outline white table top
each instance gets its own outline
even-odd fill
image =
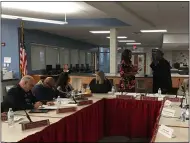
[[[163,124],[166,125],[173,126],[177,127],[175,126],[184,127],[189,127],[187,119],[185,122],[183,122],[179,119],[181,111],[181,108],[179,107],[180,103],[176,104],[175,103],[172,107],[168,106],[170,107],[166,107],[164,108],[175,110],[175,117],[167,117],[161,116],[160,120],[159,121],[159,125]]]
[[[188,128],[184,128],[172,127],[174,130],[174,136],[175,136],[174,138],[170,138],[166,137],[160,133],[158,132],[155,139],[155,142],[177,142],[175,143],[179,142],[177,143],[182,142],[189,142],[188,139],[188,130],[189,130]]]
[[[15,122],[14,126],[9,128],[8,123],[4,122],[2,122],[2,136],[1,140],[5,142],[16,142],[30,135],[40,131],[46,127],[42,127],[28,130],[24,131],[23,132],[21,128],[21,124],[19,124],[19,122]],[[31,117],[31,120],[34,121],[44,120],[48,119],[50,120],[50,124],[57,122],[62,118],[57,118],[41,117]],[[15,115],[18,117],[23,117],[24,119],[20,121],[20,122],[24,121],[28,121],[27,117],[19,116]]]
[[[40,131],[46,127],[43,127],[29,130],[27,131],[23,131],[21,130],[21,126],[19,123],[15,123],[14,127],[8,127],[8,124],[4,122],[2,122],[2,141],[7,142],[15,142],[20,140],[30,135]],[[174,134],[177,136],[174,138],[170,139],[164,136],[159,133],[157,133],[156,137],[155,142],[181,142],[188,141],[188,128],[180,128],[172,127],[170,128],[174,128]],[[28,114],[31,116],[31,120],[34,121],[49,119],[50,120],[50,124],[54,123],[60,120],[60,119],[75,113],[75,112],[66,113],[62,114],[56,114],[56,112],[55,111],[51,111],[47,113],[34,113]],[[187,127],[188,126],[188,122],[185,122],[185,123],[178,120],[176,119],[178,118],[171,118],[161,117],[159,123],[160,124],[175,126],[183,126]],[[113,98],[117,97],[115,95],[105,94],[93,94],[93,97],[92,97],[88,99],[92,99],[94,103],[98,101],[103,98]],[[17,116],[24,117],[25,119],[23,120],[28,120],[26,119],[25,114],[24,111],[18,111],[14,113]],[[171,108],[176,110],[176,115],[177,117],[180,113],[180,109],[179,106],[175,105],[177,106],[171,106],[173,107]],[[78,105],[77,110],[80,110],[84,108],[89,106],[90,105],[87,105],[83,106],[79,106]],[[10,136],[11,133],[11,138]]]

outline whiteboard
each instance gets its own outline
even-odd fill
[[[85,59],[86,55],[85,51],[81,50],[79,51],[80,59],[80,64],[84,64],[85,66]]]
[[[45,67],[45,46],[37,45],[31,45],[31,66],[32,70],[40,70],[45,69],[46,65]]]
[[[46,61],[46,65],[52,65],[52,68],[55,68],[57,66],[55,65],[59,63],[59,52],[58,48],[48,46],[47,48],[46,46],[46,50],[45,55],[46,53],[46,59],[45,57]]]
[[[78,50],[77,49],[73,49],[72,51],[71,49],[71,64],[75,67],[76,64],[79,64],[79,57]]]
[[[61,67],[65,64],[71,65],[70,64],[70,53],[69,49],[61,48],[60,49],[60,63]]]

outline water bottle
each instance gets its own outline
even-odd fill
[[[90,86],[88,84],[86,89],[89,90],[90,90]]]
[[[61,105],[61,99],[59,95],[57,98],[57,106],[60,107]]]
[[[14,113],[12,109],[13,108],[9,108],[8,115],[8,126],[10,127],[14,126]]]
[[[115,88],[116,87],[112,86],[112,93],[114,96],[115,92]]]
[[[71,93],[71,97],[75,97],[75,92],[74,89]]]
[[[184,108],[184,106],[181,111],[181,117],[180,117],[183,123],[184,121],[185,123],[186,115],[185,117],[186,111]]]
[[[161,96],[161,88],[159,88],[158,91],[158,96]]]

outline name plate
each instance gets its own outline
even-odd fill
[[[157,101],[158,99],[158,97],[151,97],[145,96],[141,96],[141,100],[148,100]]]
[[[7,121],[8,119],[7,115],[3,113],[2,113],[1,117],[1,121]]]
[[[163,99],[168,100],[172,102],[181,102],[181,98],[172,98],[166,97]]]
[[[94,103],[93,102],[93,100],[85,100],[83,101],[78,101],[78,106],[86,105]]]
[[[170,100],[166,100],[164,103],[164,106],[171,106],[172,102]]]
[[[116,98],[125,99],[134,99],[134,96],[130,95],[117,95]]]
[[[32,122],[25,123],[21,124],[22,130],[27,130],[40,127],[46,126],[50,125],[50,122],[48,118],[47,120],[43,120]]]
[[[60,108],[56,110],[57,115],[58,114],[60,113],[73,112],[77,110],[77,108],[75,107],[67,107],[63,108]]]
[[[85,94],[82,94],[82,96],[87,97],[92,97],[92,93],[87,94],[83,93]]]
[[[176,116],[175,115],[175,110],[163,108],[162,113],[163,116],[172,117]]]
[[[173,129],[168,127],[164,125],[161,125],[159,128],[158,132],[169,138],[172,138],[173,136],[174,129],[173,131]]]

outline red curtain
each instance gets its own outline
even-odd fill
[[[126,136],[132,138],[148,138],[152,137],[153,132],[155,123],[160,111],[161,103],[160,101],[136,100],[114,99],[103,99],[79,111],[74,114],[64,118],[57,122],[47,127],[43,130],[39,132],[29,136],[21,140],[20,142],[96,142],[105,136]]]
[[[159,114],[159,110],[161,106],[161,102],[159,101],[138,100],[134,100],[114,99],[109,99],[105,100],[105,135],[108,136],[116,136],[114,135],[122,136],[126,136],[132,138],[151,138],[151,137],[153,133],[155,123],[157,118]]]
[[[21,140],[20,142],[77,142],[95,142],[104,136],[103,132],[104,112],[104,100],[101,100],[96,103],[89,106],[79,111],[74,114],[60,120],[60,121],[53,124],[49,126],[43,130],[39,132],[29,136]]]

